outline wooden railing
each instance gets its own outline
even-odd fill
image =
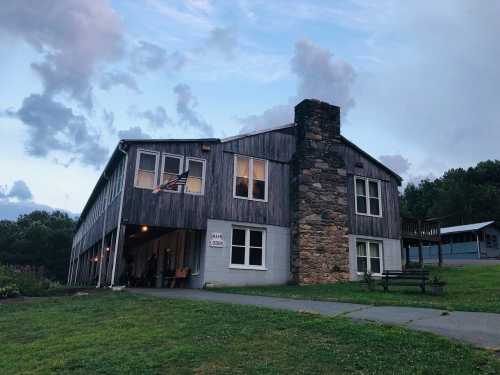
[[[401,233],[403,239],[410,239],[417,240],[438,242],[440,238],[440,223],[437,221],[415,220],[411,219],[402,219],[402,229]]]

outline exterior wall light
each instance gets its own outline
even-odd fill
[[[149,229],[147,225],[143,225],[142,227],[141,225],[141,232],[147,232]]]

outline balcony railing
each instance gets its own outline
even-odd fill
[[[406,219],[402,219],[402,231],[401,231],[403,239],[423,241],[438,242],[440,239],[440,223],[437,221],[420,220]]]

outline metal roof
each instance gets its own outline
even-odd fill
[[[478,223],[464,225],[448,227],[441,228],[441,234],[447,234],[463,232],[467,232],[476,231],[484,228],[490,225],[495,223],[495,221],[490,221],[486,222]]]
[[[227,142],[235,140],[242,139],[247,137],[254,136],[260,134],[279,130],[288,128],[296,126],[295,125],[295,123],[288,123],[290,124],[281,125],[267,128],[254,131],[253,132],[243,133],[233,136],[227,137],[221,140],[222,143]]]

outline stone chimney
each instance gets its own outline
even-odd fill
[[[296,152],[293,158],[291,178],[292,204],[291,226],[292,238],[292,272],[295,282],[301,284],[330,283],[349,279],[349,260],[347,210],[347,180],[344,159],[335,151],[340,142],[340,108],[317,100],[306,99],[295,107],[295,122],[297,126]]]

